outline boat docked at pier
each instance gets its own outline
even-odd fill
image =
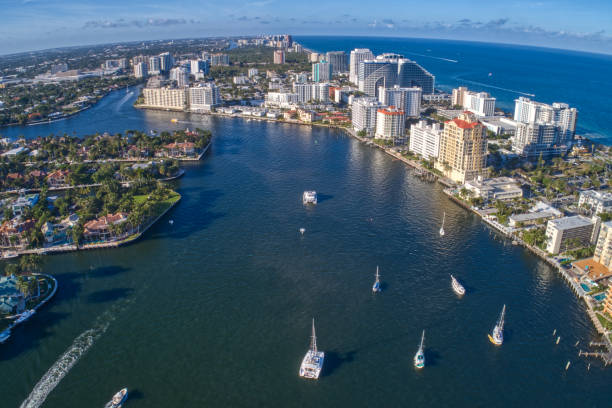
[[[494,328],[493,329],[491,334],[488,334],[488,337],[491,342],[496,345],[502,345],[503,341],[503,331],[505,315],[506,305],[504,305],[498,320]]]
[[[127,388],[123,388],[123,389],[116,393],[111,400],[105,406],[105,408],[121,408],[123,403],[124,403],[128,396],[128,392]]]
[[[11,329],[9,328],[8,328],[1,332],[0,333],[0,344],[1,344],[7,341],[10,337],[11,333]]]
[[[304,191],[303,194],[303,204],[317,204],[318,200],[316,191]]]
[[[317,349],[315,327],[313,317],[312,324],[312,331],[310,348],[309,349],[304,357],[299,370],[299,376],[302,377],[312,379],[318,379],[322,370],[324,361],[324,352]]]
[[[377,293],[382,291],[380,280],[379,269],[378,265],[377,267],[375,277],[375,281],[373,285],[372,290],[373,293]]]
[[[424,368],[425,364],[424,345],[424,340],[425,330],[423,330],[422,335],[421,342],[418,350],[414,357],[414,364],[415,368],[419,369]]]
[[[31,316],[35,314],[35,310],[34,309],[30,309],[20,314],[16,320],[14,321],[14,325],[17,325],[22,323],[29,319]]]
[[[451,284],[454,291],[457,295],[461,296],[465,294],[465,289],[453,275],[452,274],[450,275],[451,279]]]

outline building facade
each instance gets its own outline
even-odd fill
[[[150,56],[148,62],[148,73],[151,75],[157,75],[161,73],[161,61],[159,57],[157,56]]]
[[[276,50],[274,51],[273,60],[274,64],[285,64],[285,52],[282,50]]]
[[[191,60],[190,63],[190,70],[191,74],[195,74],[200,72],[206,75],[208,75],[210,67],[210,62],[207,60],[200,59],[196,60]]]
[[[426,121],[419,121],[419,124],[411,124],[410,131],[409,150],[414,153],[418,154],[426,160],[438,158],[440,139],[442,131],[439,123],[435,123],[429,127]]]
[[[579,214],[577,216],[565,217],[548,221],[546,230],[547,244],[546,249],[548,253],[555,254],[580,246],[588,246],[591,242],[594,224],[592,220]]]
[[[370,50],[365,48],[355,49],[350,52],[349,81],[355,84],[358,84],[359,69],[359,65],[362,61],[374,59],[374,55]]]
[[[331,51],[326,53],[326,58],[325,56],[326,61],[330,62],[332,66],[332,73],[343,73],[348,71],[348,59],[347,54],[343,51]]]
[[[400,143],[404,141],[405,135],[405,114],[403,110],[402,110],[392,106],[385,108],[380,108],[377,110],[376,123],[375,138],[391,140],[395,143]]]
[[[169,76],[170,80],[175,81],[176,81],[178,87],[184,87],[189,85],[189,75],[186,68],[180,67],[175,67],[170,70],[170,74]]]
[[[210,111],[216,106],[220,105],[221,100],[219,91],[217,87],[214,83],[206,83],[204,84],[199,84],[198,86],[190,87],[188,91],[189,99],[189,107],[192,112]]]
[[[480,117],[492,117],[495,113],[495,108],[496,98],[492,97],[487,92],[477,92],[469,91],[467,87],[460,87],[453,90],[451,100],[453,106],[461,106],[461,108],[468,110]]]
[[[442,172],[447,177],[458,183],[463,184],[468,180],[472,180],[478,177],[486,178],[487,173],[486,166],[487,145],[486,134],[484,127],[472,113],[465,112],[458,117],[450,121],[446,122],[440,140],[440,147],[438,159],[436,163],[436,168]]]
[[[312,80],[315,82],[319,82],[330,81],[332,78],[332,65],[327,61],[323,60],[312,64]]]
[[[185,88],[181,88],[177,89],[173,88],[162,88],[143,88],[144,105],[149,107],[174,110],[185,110],[187,103],[187,93]]]
[[[420,87],[403,88],[396,85],[392,88],[381,88],[379,91],[379,99],[382,104],[388,106],[394,106],[404,111],[406,117],[419,117],[421,104],[422,91]]]
[[[594,214],[598,214],[604,212],[612,212],[612,193],[600,191],[591,190],[588,190],[580,192],[578,206],[587,206],[592,210]]]
[[[148,76],[148,72],[147,65],[145,62],[139,62],[134,65],[134,76],[137,78],[145,78]]]
[[[210,55],[210,60],[211,66],[229,66],[229,56],[226,54],[216,53],[218,54],[214,54]]]
[[[353,128],[358,132],[365,131],[367,136],[372,136],[376,128],[377,114],[377,110],[383,106],[376,98],[370,97],[360,97],[353,100],[351,113],[352,117],[351,119]]]
[[[612,270],[612,221],[608,221],[601,224],[597,242],[595,248],[593,259],[597,262],[605,266],[608,270]]]

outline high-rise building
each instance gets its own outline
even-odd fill
[[[381,88],[379,91],[379,99],[382,104],[388,106],[394,106],[399,109],[404,111],[406,117],[420,117],[420,111],[422,91],[419,87],[406,88],[399,87],[399,85],[396,85],[392,88]]]
[[[452,90],[452,104],[461,106],[464,109],[466,109],[480,117],[490,117],[494,116],[496,98],[492,97],[487,92],[476,92],[470,91],[465,87],[461,87]]]
[[[423,95],[433,94],[435,85],[435,76],[429,72],[424,68],[414,61],[404,58],[398,59],[398,84],[402,87],[421,87]]]
[[[186,108],[187,101],[186,94],[186,88],[143,88],[144,106],[164,109],[183,110]]]
[[[329,92],[330,87],[328,83],[301,83],[293,82],[293,91],[297,96],[297,102],[301,103],[316,102],[326,103],[330,101]]]
[[[196,73],[200,72],[206,75],[209,73],[210,63],[208,60],[197,59],[199,60],[191,60],[190,63],[190,70],[191,74],[196,74]]]
[[[134,76],[137,78],[145,78],[148,76],[148,72],[147,65],[145,62],[139,62],[134,65]]]
[[[607,270],[612,270],[612,221],[608,221],[601,224],[597,242],[595,248],[593,260],[603,265],[609,269]]]
[[[223,54],[217,53],[219,54],[214,54],[210,55],[211,66],[229,66],[229,57],[227,54]]]
[[[330,51],[326,53],[326,60],[330,62],[332,66],[332,73],[342,73],[348,71],[348,59],[347,54],[343,51]]]
[[[379,87],[389,88],[398,85],[401,87],[421,87],[423,95],[433,93],[435,81],[435,77],[422,67],[415,62],[396,54],[383,54],[378,56],[373,60],[367,60],[360,62],[359,66],[358,81],[359,90],[370,96],[377,96]]]
[[[221,100],[218,88],[214,83],[206,83],[191,87],[190,87],[188,92],[189,98],[189,106],[191,112],[211,111],[216,106],[220,104]]]
[[[174,60],[172,56],[169,52],[166,52],[159,54],[160,64],[160,72],[166,73],[170,71],[174,64]]]
[[[309,56],[309,61],[313,63],[315,63],[319,61],[320,60],[320,56],[319,54],[315,52],[311,52]]]
[[[370,97],[360,97],[358,98],[354,98],[351,109],[352,119],[352,124],[354,129],[359,132],[364,130],[368,136],[371,136],[374,132],[376,128],[377,110],[383,106],[376,98]]]
[[[442,131],[439,123],[434,123],[433,125],[429,126],[426,121],[419,121],[419,124],[412,124],[410,128],[410,133],[409,150],[418,154],[426,160],[429,160],[437,158],[439,154],[439,149],[440,139]]]
[[[612,285],[609,285],[607,292],[607,295],[604,302],[604,310],[603,308],[604,313],[608,315],[609,318],[612,318]]]
[[[149,56],[148,69],[148,73],[151,75],[156,75],[161,73],[161,61],[159,57],[157,56],[151,56],[150,58]]]
[[[170,74],[169,76],[170,80],[175,81],[177,82],[177,86],[180,87],[184,87],[189,85],[189,75],[186,68],[180,67],[175,67],[170,70]]]
[[[330,81],[332,78],[332,65],[327,61],[323,60],[312,64],[312,80],[315,82],[319,82]]]
[[[134,66],[139,63],[143,62],[146,64],[148,61],[148,57],[143,55],[137,55],[139,56],[134,56],[131,61],[132,61],[132,65]]]
[[[541,154],[560,154],[570,149],[574,139],[577,117],[577,110],[564,103],[554,103],[550,105],[534,101],[524,97],[519,97],[515,102],[514,120],[529,126],[522,126],[525,130],[520,135],[517,127],[517,134],[513,141],[513,151],[525,156],[535,156]]]
[[[486,166],[487,144],[485,128],[478,120],[473,113],[465,112],[458,117],[445,123],[444,129],[441,135],[438,159],[435,166],[439,170],[447,177],[458,183],[463,184],[467,181],[475,179],[480,176],[486,178],[487,171]]]
[[[377,60],[366,60],[359,63],[358,84],[359,90],[363,92],[368,96],[377,97],[379,89],[392,87],[397,84],[397,66],[385,61]]]
[[[316,83],[312,85],[312,99],[322,103],[326,103],[330,101],[329,91],[330,87],[329,83]]]
[[[355,49],[350,52],[350,60],[349,81],[355,84],[358,84],[359,76],[359,65],[362,61],[375,59],[373,53],[368,49],[362,48],[360,49]]]
[[[402,143],[405,137],[405,114],[403,110],[402,110],[392,106],[385,108],[379,108],[377,111],[375,138],[391,140],[395,143]]]
[[[51,67],[50,71],[52,75],[62,72],[66,72],[68,69],[68,65],[64,62],[61,62],[51,65]]]
[[[285,62],[285,52],[282,50],[276,50],[274,51],[273,60],[274,64],[284,64]]]
[[[577,246],[586,246],[590,244],[593,237],[593,233],[594,222],[590,219],[581,215],[573,216],[549,220],[547,224],[546,233],[547,244],[546,251],[552,254],[557,254],[560,252],[575,248]]]
[[[603,191],[589,190],[580,192],[578,204],[580,206],[586,207],[593,211],[594,214],[598,214],[604,212],[608,212],[612,211],[612,193]]]
[[[252,78],[258,75],[259,72],[257,68],[250,68],[248,71],[248,77],[251,78]]]
[[[308,83],[301,83],[293,82],[293,92],[297,94],[297,99],[299,103],[304,103],[308,102],[312,100],[312,84]]]

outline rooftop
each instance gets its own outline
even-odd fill
[[[576,215],[578,216],[573,216],[561,218],[549,221],[549,223],[555,226],[559,230],[564,230],[571,229],[593,225],[593,221],[588,218],[581,215]]]
[[[589,278],[594,281],[605,279],[612,276],[612,271],[609,271],[607,267],[595,261],[591,258],[589,258],[574,262],[573,261],[573,265],[588,274]]]

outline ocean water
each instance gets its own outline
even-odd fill
[[[40,134],[194,127],[209,127],[214,133],[212,148],[201,162],[185,164],[186,175],[173,183],[184,199],[137,243],[117,249],[81,252],[45,257],[43,271],[57,276],[59,287],[56,297],[25,324],[0,349],[0,407],[100,408],[123,386],[131,391],[126,407],[397,407],[401,406],[456,407],[550,407],[608,407],[612,370],[594,359],[590,370],[578,351],[597,337],[580,303],[553,270],[539,259],[496,235],[477,218],[447,199],[438,185],[421,182],[404,164],[337,131],[301,126],[132,109],[135,94],[113,93],[95,107],[70,120],[34,127]],[[318,382],[298,378],[298,367],[309,345],[311,317],[316,319],[319,348],[326,352],[324,374]],[[486,339],[505,303],[508,307],[505,344],[496,348]],[[416,372],[412,362],[422,331],[426,330],[426,369]],[[304,208],[300,194],[309,188],[319,191],[319,205]],[[451,290],[450,272],[464,283],[468,293],[460,300]],[[383,293],[374,295],[370,292],[377,264],[382,277]],[[444,212],[446,236],[440,239],[438,232]],[[556,346],[552,334],[555,328],[562,341]]]
[[[612,92],[612,56],[564,50],[523,46],[457,41],[401,38],[347,37],[308,37],[297,36],[295,40],[312,50],[319,52],[342,50],[348,52],[355,48],[370,48],[375,55],[384,52],[395,52],[414,60],[436,76],[436,87],[448,92],[459,86],[466,86],[475,91],[485,91],[497,98],[497,106],[507,111],[514,112],[514,100],[520,96],[526,96],[545,103],[564,102],[579,110],[577,133],[607,145],[612,144],[612,126],[609,96]]]

